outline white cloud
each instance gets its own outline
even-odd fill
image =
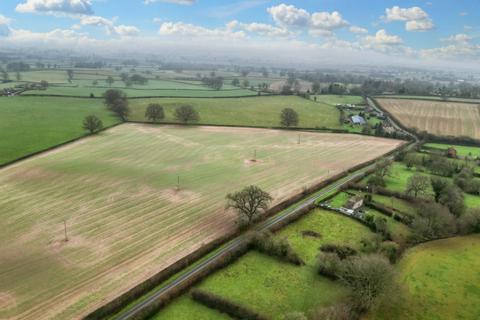
[[[238,29],[257,34],[262,36],[273,37],[286,37],[292,34],[287,29],[283,28],[276,27],[268,24],[258,23],[241,23],[235,20],[233,20],[227,24],[227,29],[231,30]]]
[[[105,27],[107,34],[111,35],[126,36],[134,36],[139,34],[139,29],[134,26],[130,26],[122,25],[116,26],[115,23],[116,18],[110,20],[106,18],[98,16],[82,16],[80,18],[79,25],[72,26],[74,29],[78,29],[82,26],[92,26]]]
[[[400,6],[393,6],[395,7],[385,9],[386,15],[384,20],[388,22],[397,21],[403,21],[422,20],[429,19],[428,14],[419,7],[403,8],[398,7]]]
[[[196,25],[179,22],[166,22],[161,24],[159,32],[160,35],[169,36],[199,37],[206,38],[223,38],[234,39],[245,38],[246,34],[242,31],[234,31],[229,28],[219,28],[211,29]]]
[[[10,30],[9,25],[11,21],[11,19],[4,16],[0,14],[0,37],[4,37],[9,36],[11,31]]]
[[[364,39],[365,43],[369,46],[373,47],[378,46],[394,46],[399,45],[403,43],[403,41],[399,36],[393,35],[389,35],[384,29],[380,29],[374,36],[366,36]]]
[[[331,30],[348,26],[349,25],[347,21],[343,19],[340,13],[336,11],[331,13],[325,12],[317,12],[312,14],[311,19],[311,24],[312,28],[316,29]]]
[[[365,28],[360,27],[356,26],[351,26],[349,29],[350,32],[357,34],[364,34],[368,33],[368,30]]]
[[[432,21],[430,20],[422,20],[416,21],[418,20],[414,20],[406,22],[406,30],[409,31],[426,31],[430,30],[434,28],[434,25]]]
[[[385,9],[386,15],[381,17],[385,22],[402,21],[406,21],[405,27],[407,31],[426,31],[430,30],[434,28],[434,24],[429,16],[424,10],[419,7],[401,8],[398,6],[393,6],[395,7]]]
[[[281,4],[267,9],[268,13],[270,13],[274,21],[279,25],[286,27],[307,27],[310,23],[311,16],[306,10],[298,8],[292,5]]]
[[[440,59],[470,58],[480,58],[480,46],[467,43],[457,43],[459,44],[454,44],[443,47],[428,49],[420,50],[420,55],[422,58],[431,59],[435,58]]]
[[[149,4],[157,2],[163,2],[176,4],[183,5],[191,5],[195,3],[197,1],[195,0],[144,0],[144,3],[148,5]]]
[[[21,3],[16,6],[16,11],[22,13],[32,13],[55,14],[78,15],[90,15],[94,13],[91,6],[91,0],[27,0],[23,3]]]
[[[310,13],[304,9],[298,8],[292,5],[280,4],[280,5],[271,7],[267,9],[270,14],[277,25],[284,29],[292,28],[296,30],[303,29],[307,30],[310,35],[314,36],[329,37],[333,35],[333,30],[349,26],[349,23],[343,19],[342,15],[337,11],[331,12],[318,12]]]
[[[472,39],[472,37],[466,34],[457,34],[441,40],[445,42],[458,43],[469,43]]]

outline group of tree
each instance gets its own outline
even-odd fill
[[[124,83],[126,87],[130,87],[135,84],[138,85],[146,85],[148,82],[148,78],[138,74],[134,74],[130,76],[129,74],[124,72],[120,74],[121,81],[124,82]]]
[[[11,72],[25,72],[30,70],[30,65],[26,63],[22,62],[11,62],[6,65],[6,71]]]
[[[201,80],[204,85],[215,90],[219,90],[223,87],[224,83],[224,78],[219,76],[217,76],[214,74],[213,74],[209,77],[203,77]]]
[[[127,118],[130,113],[130,110],[128,104],[128,100],[126,94],[120,90],[111,89],[104,92],[104,103],[107,108],[118,116],[122,121],[126,121]]]
[[[190,105],[177,106],[174,112],[174,117],[176,121],[183,123],[188,123],[197,122],[200,120],[200,116],[194,107]],[[147,106],[145,113],[145,118],[153,122],[157,122],[161,120],[165,119],[165,114],[164,107],[157,103],[152,103]]]
[[[383,159],[376,162],[374,172],[368,179],[367,182],[368,187],[372,189],[373,193],[376,187],[385,187],[386,185],[386,180],[385,182],[386,177],[387,177],[391,175],[391,170],[392,160],[387,159]]]
[[[105,67],[106,66],[105,62],[97,61],[95,62],[76,62],[74,65],[75,68],[79,68],[94,69],[100,69]]]

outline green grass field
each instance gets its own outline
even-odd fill
[[[166,114],[165,122],[175,122],[174,115],[174,111],[177,106],[184,105],[191,105],[196,108],[200,116],[200,123],[204,124],[225,125],[239,125],[269,127],[276,127],[280,126],[280,113],[283,108],[292,107],[299,115],[299,126],[306,128],[326,127],[331,128],[339,128],[338,122],[339,114],[337,109],[328,105],[311,102],[305,99],[293,96],[267,96],[265,97],[242,98],[232,99],[137,99],[129,101],[133,112],[129,119],[136,121],[146,121],[145,116],[145,110],[149,103],[159,103],[164,106]]]
[[[277,203],[313,184],[359,163],[375,158],[400,145],[401,141],[350,135],[302,133],[302,144],[297,143],[297,133],[287,131],[237,128],[160,126],[125,124],[47,154],[27,160],[0,171],[0,219],[0,242],[4,244],[0,249],[0,295],[8,294],[17,308],[1,308],[0,318],[16,316],[23,319],[64,318],[77,318],[205,244],[233,229],[235,214],[224,209],[226,194],[254,183],[271,193]],[[69,241],[64,241],[64,221],[67,221]],[[257,150],[257,162],[251,162],[253,150]],[[177,177],[180,177],[180,189],[177,191]]]
[[[120,88],[130,97],[196,97],[200,98],[229,97],[256,96],[257,92],[244,89],[222,90],[216,91],[218,90],[201,89],[201,88],[193,90],[189,89],[146,89]],[[105,91],[109,89],[108,87],[91,87],[57,86],[50,86],[47,90],[39,90],[27,91],[21,95],[26,96],[47,95],[82,97],[89,97],[91,93],[96,97],[101,97]]]
[[[286,238],[295,250],[309,266],[315,266],[316,257],[319,252],[319,247],[323,244],[336,244],[347,245],[359,249],[361,239],[369,239],[374,235],[367,227],[352,219],[339,214],[328,211],[318,209],[313,211],[298,221],[289,225],[277,233],[276,237]],[[302,231],[313,231],[320,234],[319,238],[304,236]]]
[[[12,97],[0,97],[0,165],[31,153],[37,152],[81,136],[86,133],[82,127],[83,118],[90,114],[94,114],[101,118],[106,127],[116,123],[117,119],[105,110],[102,102],[98,100],[54,98]]]
[[[316,273],[316,256],[319,252],[319,247],[326,243],[345,244],[358,248],[361,239],[374,236],[369,229],[349,218],[323,210],[314,210],[298,221],[281,230],[275,237],[285,238],[289,241],[294,249],[306,261],[306,266],[298,267],[261,254],[254,251],[247,254],[238,261],[206,279],[199,287],[204,290],[220,295],[254,310],[272,319],[282,319],[285,314],[294,311],[298,311],[307,313],[316,308],[331,305],[343,297],[348,292],[341,285],[320,276]],[[320,234],[320,238],[303,237],[302,232],[307,230],[316,232]]]
[[[480,148],[478,147],[465,146],[453,145],[446,144],[432,143],[428,143],[424,145],[427,147],[443,150],[445,150],[445,152],[448,148],[453,147],[456,149],[457,153],[458,156],[465,157],[469,156],[470,157],[480,157]]]
[[[170,320],[174,319],[189,320],[227,320],[232,319],[227,315],[223,314],[217,311],[204,306],[196,302],[190,298],[188,294],[185,294],[168,305],[158,313],[149,319],[152,320]]]
[[[316,102],[323,103],[335,106],[338,104],[364,104],[365,102],[363,98],[364,97],[359,96],[341,95],[311,95],[310,97],[313,101],[316,97]]]
[[[367,318],[372,319],[414,319],[423,320],[478,319],[480,312],[480,274],[479,270],[480,260],[480,236],[460,237],[430,242],[409,250],[399,264],[399,272],[398,279],[403,288],[399,298],[393,298],[389,300],[389,304]]]

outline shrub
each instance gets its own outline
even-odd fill
[[[393,268],[388,261],[384,257],[377,255],[364,255],[354,257],[344,260],[338,273],[340,281],[351,289],[351,301],[355,310],[361,313],[370,310],[393,284],[394,272]]]
[[[252,246],[257,250],[268,255],[277,257],[281,259],[296,265],[303,265],[304,261],[300,258],[290,245],[286,239],[276,239],[271,233],[267,232],[256,232],[253,236],[251,242]]]
[[[411,225],[413,239],[417,241],[424,241],[431,240],[452,235],[456,232],[456,224],[455,217],[451,214],[447,208],[437,203],[423,203],[420,207],[417,215],[414,219]]]
[[[308,319],[304,313],[300,312],[293,312],[289,313],[284,316],[284,320],[308,320]]]
[[[342,261],[336,253],[322,253],[318,257],[318,264],[317,268],[319,274],[328,278],[334,280],[338,279],[338,273],[342,266]]]
[[[321,308],[314,311],[311,316],[311,320],[354,320],[359,319],[359,315],[355,313],[352,309],[351,304],[347,302],[339,303],[325,308]]]
[[[458,225],[459,233],[463,234],[480,233],[480,209],[472,209],[463,214],[458,220]]]
[[[400,249],[399,245],[395,242],[391,241],[387,241],[382,243],[380,247],[380,251],[383,255],[387,257],[391,263],[395,263],[399,257]]]
[[[231,316],[232,318],[239,319],[262,320],[267,319],[255,312],[237,304],[228,300],[213,294],[198,289],[194,289],[191,291],[191,295],[194,300],[210,308],[218,310]]]
[[[331,244],[325,244],[320,247],[320,251],[327,253],[335,253],[341,260],[345,259],[350,256],[358,254],[356,250],[348,246],[339,245]]]

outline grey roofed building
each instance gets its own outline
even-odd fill
[[[365,119],[362,117],[358,115],[353,115],[352,117],[351,115],[351,120],[353,124],[357,124],[362,125],[366,123]]]

